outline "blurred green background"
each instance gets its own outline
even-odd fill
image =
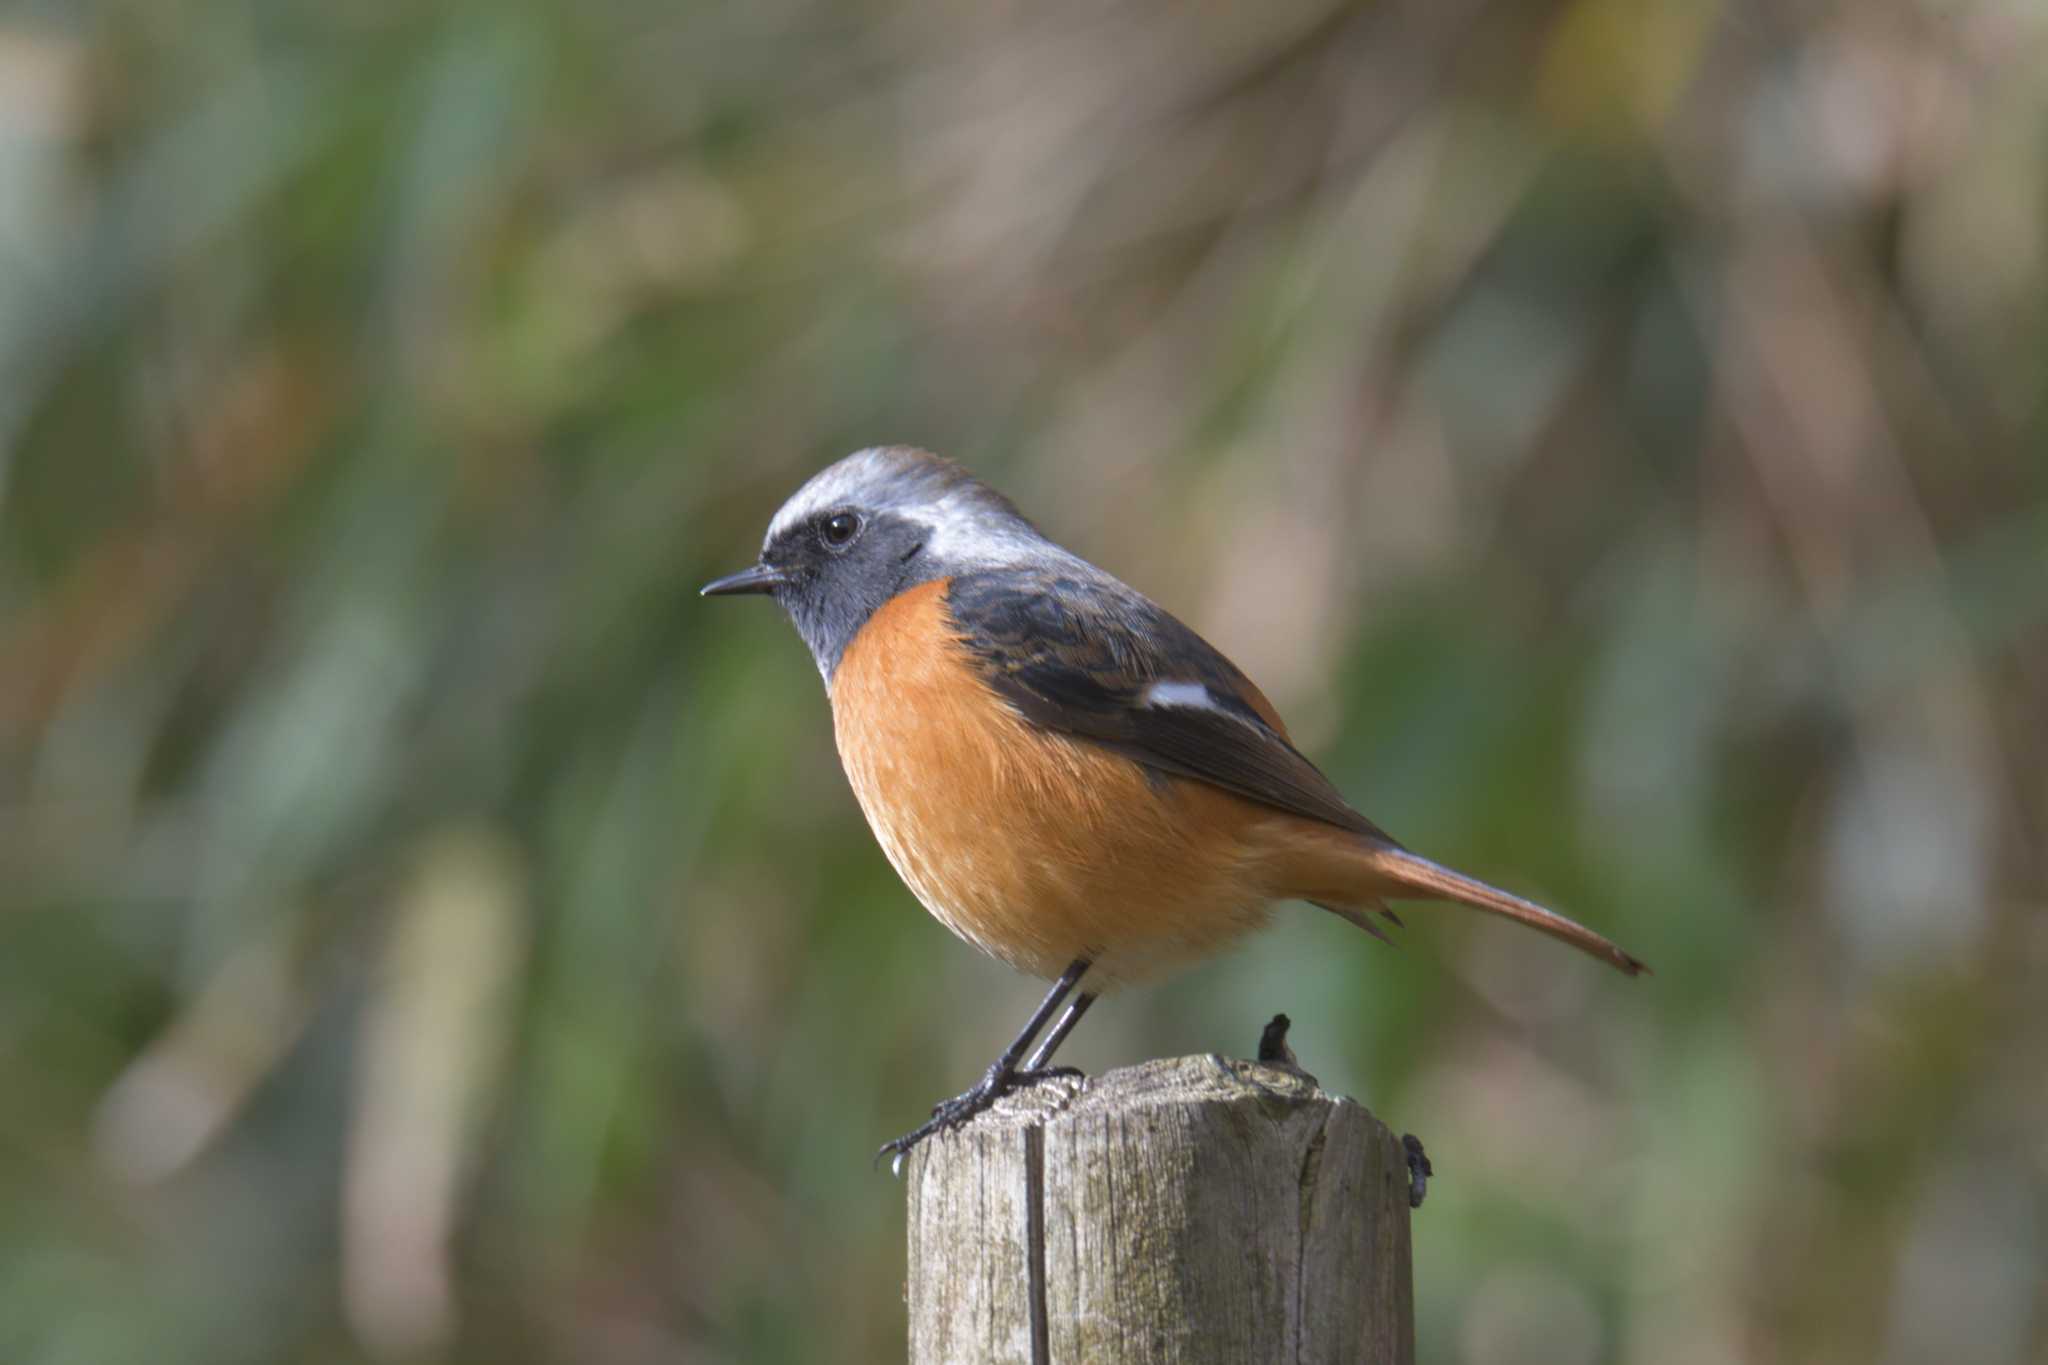
[[[773,507],[814,469],[858,445],[915,441],[965,459],[1063,541],[1159,598],[1240,660],[1356,803],[1417,849],[1560,905],[1655,964],[1637,983],[1502,923],[1416,909],[1396,952],[1305,908],[1228,960],[1106,1002],[1064,1054],[1091,1069],[1195,1051],[1249,1052],[1267,1015],[1288,1010],[1304,1065],[1426,1141],[1441,1176],[1415,1223],[1421,1351],[1428,1362],[2042,1361],[2048,1344],[2048,10],[2019,0],[1577,0],[1165,5],[482,0],[31,0],[0,15],[0,1356],[27,1365],[304,1361],[848,1362],[902,1357],[901,1189],[868,1154],[979,1073],[1041,991],[950,939],[893,879],[841,779],[813,666],[769,605],[699,602],[697,584],[749,561]]]

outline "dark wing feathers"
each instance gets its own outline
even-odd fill
[[[1079,572],[1011,568],[956,576],[947,587],[948,611],[988,685],[1035,724],[1106,745],[1153,769],[1198,779],[1258,802],[1393,843],[1390,838],[1350,806],[1322,773],[1261,717],[1249,700],[1255,689],[1237,668],[1181,621],[1119,582]],[[1146,704],[1145,688],[1158,681],[1200,684],[1218,707]]]

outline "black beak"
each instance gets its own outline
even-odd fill
[[[789,581],[783,571],[766,564],[757,564],[742,571],[713,581],[700,589],[700,595],[705,596],[771,593]]]

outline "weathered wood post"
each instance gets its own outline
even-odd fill
[[[913,1365],[1259,1365],[1268,1362],[1411,1364],[1414,1353],[1407,1161],[1401,1141],[1365,1109],[1286,1069],[1211,1055],[1152,1062],[1082,1082],[1051,1081],[1007,1099],[966,1127],[923,1143],[908,1162],[910,1359]]]

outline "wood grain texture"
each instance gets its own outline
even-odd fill
[[[1210,1055],[1153,1062],[1082,1082],[1051,1082],[1006,1100],[966,1128],[925,1142],[908,1162],[910,1358],[914,1365],[1196,1365],[1413,1361],[1414,1351],[1407,1166],[1399,1140],[1364,1108],[1282,1068]]]

